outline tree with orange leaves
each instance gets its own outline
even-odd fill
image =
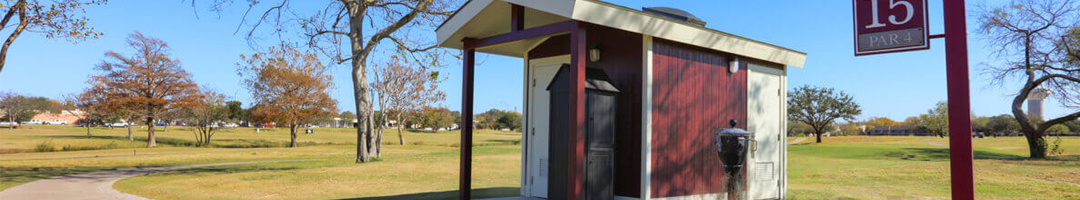
[[[254,103],[252,110],[253,118],[260,121],[269,121],[289,126],[291,136],[290,147],[297,147],[297,131],[298,127],[320,117],[329,116],[337,113],[337,101],[329,97],[329,91],[332,87],[332,78],[314,54],[299,51],[285,45],[278,47],[270,47],[268,51],[247,55],[241,55],[238,72],[246,77],[242,82],[252,95]]]
[[[138,52],[133,56],[124,56],[112,51],[106,52],[106,60],[96,67],[104,74],[92,76],[89,81],[91,87],[89,92],[99,95],[104,95],[101,107],[110,109],[114,112],[128,112],[135,113],[140,119],[144,119],[148,127],[148,147],[156,146],[154,122],[164,114],[189,106],[200,97],[197,85],[190,79],[190,75],[182,67],[179,61],[170,57],[169,47],[164,41],[135,32],[129,36],[128,43]]]
[[[0,12],[5,13],[0,21],[0,30],[7,30],[9,22],[14,18],[18,20],[13,30],[0,48],[0,72],[3,69],[9,47],[24,31],[34,32],[43,34],[47,38],[55,38],[59,37],[66,38],[73,43],[81,40],[97,38],[101,33],[95,31],[92,27],[87,25],[88,18],[76,14],[85,12],[84,6],[105,4],[107,0],[54,0],[50,1],[28,0],[0,0]]]

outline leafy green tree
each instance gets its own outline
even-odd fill
[[[846,123],[838,126],[839,130],[840,131],[833,133],[839,136],[846,136],[863,134],[864,133],[864,129],[859,127],[860,123]]]
[[[813,127],[812,127],[807,124],[800,121],[796,121],[790,120],[788,122],[788,135],[795,136],[802,135],[804,136],[812,133],[813,131]],[[832,130],[827,130],[830,131]]]
[[[802,122],[812,127],[813,132],[816,136],[816,142],[821,144],[821,134],[826,133],[838,119],[843,119],[849,121],[854,120],[855,116],[861,114],[860,106],[856,103],[853,97],[841,91],[836,91],[832,88],[827,88],[813,87],[804,85],[788,93],[788,114],[789,119]]]
[[[873,117],[862,123],[867,126],[866,127],[867,131],[876,127],[895,126],[902,126],[903,124],[899,122],[893,120],[886,117]]]
[[[1063,123],[1063,124],[1069,128],[1071,132],[1080,132],[1080,120],[1074,120]]]
[[[448,108],[444,107],[425,107],[423,117],[422,123],[424,127],[431,128],[432,132],[436,132],[442,128],[449,127],[453,123],[454,119],[451,112]]]
[[[338,115],[341,121],[341,123],[345,124],[346,127],[352,127],[352,121],[356,119],[355,113],[354,115],[353,112],[349,111],[345,111]],[[381,115],[380,111],[379,113],[378,111],[377,114]]]
[[[522,125],[521,123],[522,115],[519,113],[511,111],[503,111],[502,114],[497,121],[500,127],[508,128],[512,131],[519,131]]]
[[[242,102],[238,101],[227,101],[225,103],[227,108],[228,114],[228,119],[237,122],[249,122],[251,117],[250,110],[242,107]]]
[[[1049,133],[1056,133],[1058,134],[1067,133],[1071,130],[1066,126],[1061,124],[1059,124],[1049,128],[1047,131]]]
[[[989,121],[987,125],[991,133],[995,135],[1002,135],[1009,132],[1014,132],[1019,131],[1020,127],[1019,123],[1011,115],[1003,114],[994,117],[990,117]]]
[[[949,135],[948,104],[945,102],[938,102],[933,109],[928,110],[927,114],[920,115],[920,122],[917,126],[926,130],[940,137],[944,137]]]
[[[498,119],[503,115],[502,111],[497,109],[492,109],[476,116],[476,120],[478,121],[477,126],[479,128],[492,129],[494,130],[501,129],[498,123]]]
[[[973,131],[980,132],[989,132],[990,130],[989,123],[991,118],[987,117],[977,117],[972,119],[972,127]]]

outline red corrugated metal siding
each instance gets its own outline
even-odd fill
[[[719,128],[729,127],[728,120],[735,119],[739,121],[739,128],[746,128],[747,109],[747,74],[744,64],[736,74],[728,73],[728,54],[655,38],[653,46],[652,153],[652,172],[651,191],[652,197],[670,197],[725,192],[725,180],[713,141],[713,132]]]

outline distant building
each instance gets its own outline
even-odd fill
[[[59,113],[41,113],[34,116],[30,121],[39,122],[42,124],[55,125],[73,125],[79,122],[79,120],[83,119],[84,115],[82,111],[76,110],[74,111],[63,111]]]
[[[932,133],[915,128],[906,126],[879,126],[881,127],[876,127],[867,132],[867,135],[873,135],[896,136],[932,136]]]

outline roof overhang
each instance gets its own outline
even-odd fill
[[[468,2],[436,30],[439,46],[458,49],[463,48],[463,38],[484,38],[509,33],[511,28],[510,23],[511,4],[525,6],[524,25],[526,29],[548,24],[571,20],[576,20],[642,34],[751,58],[797,67],[802,67],[805,62],[807,54],[802,52],[687,23],[605,2],[592,0],[472,0]],[[543,42],[546,38],[541,37],[513,42],[477,49],[480,52],[517,57],[523,57],[528,50]]]

